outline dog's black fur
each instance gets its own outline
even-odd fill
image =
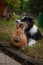
[[[32,27],[34,28],[33,25],[34,27],[34,23],[33,18],[25,17],[22,19],[21,18],[21,22],[26,22],[28,25],[28,27],[24,30],[27,36],[27,38],[31,38],[37,41],[38,40],[42,39],[42,35],[38,28],[36,30],[37,32],[32,35],[31,36],[32,31],[30,34],[29,30],[30,31]],[[36,27],[37,27],[37,26],[36,25]]]

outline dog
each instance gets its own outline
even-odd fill
[[[24,26],[20,27],[19,26],[18,24],[17,27],[17,28],[14,32],[11,37],[11,41],[12,45],[16,47],[17,48],[24,48],[27,44],[27,38],[24,32],[24,29],[23,31]]]
[[[37,42],[38,40],[42,39],[42,35],[38,28],[34,23],[33,18],[29,17],[23,17],[25,18],[21,19],[21,22],[23,22],[27,24],[27,28],[24,29],[25,33],[27,37],[28,40],[29,38],[28,42],[28,45],[31,46]]]

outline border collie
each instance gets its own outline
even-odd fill
[[[28,24],[27,28],[24,29],[26,30],[24,30],[26,34],[28,39],[30,39],[28,41],[28,45],[31,46],[37,42],[38,40],[42,39],[42,35],[38,28],[34,23],[33,18],[25,17],[22,19],[21,18],[21,22],[26,22],[27,26]]]

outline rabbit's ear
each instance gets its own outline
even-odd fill
[[[25,26],[25,23],[22,23],[21,29],[24,30]]]
[[[21,28],[23,31],[26,27],[27,29],[27,25],[28,26],[26,22],[24,22],[21,27]]]
[[[16,29],[20,28],[19,27],[19,24],[17,22],[16,24]]]

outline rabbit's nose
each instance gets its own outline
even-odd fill
[[[17,42],[21,41],[20,40],[20,38],[18,37],[14,37],[14,41]]]
[[[14,37],[15,40],[18,40],[18,37]]]

